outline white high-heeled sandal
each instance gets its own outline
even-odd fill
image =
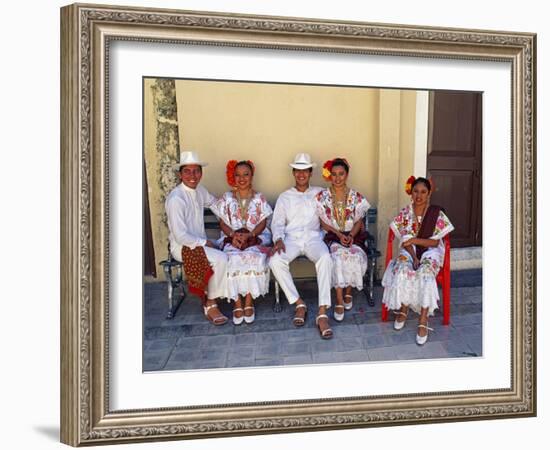
[[[244,317],[244,321],[248,324],[253,323],[255,319],[255,307],[253,306],[246,306],[244,309],[244,311],[250,310],[251,308],[252,312],[253,310],[252,315],[248,316],[245,313]]]
[[[225,324],[228,321],[227,317],[222,314],[218,307],[217,303],[209,305],[203,307],[203,311],[206,318],[208,320],[213,324],[217,326]],[[209,311],[214,308],[217,308],[220,313],[219,315],[213,318],[211,318],[208,314]]]
[[[315,322],[318,327],[320,334],[322,339],[331,339],[333,336],[333,332],[331,328],[329,323],[327,328],[322,331],[320,327],[319,326],[319,320],[322,319],[327,319],[327,323],[329,318],[326,314],[319,314],[316,318]]]
[[[304,326],[307,313],[307,307],[305,303],[300,303],[302,304],[298,304],[295,308],[295,314],[298,309],[304,309],[304,316],[302,317],[298,317],[295,315],[292,322],[294,326],[299,327]]]
[[[347,302],[344,300],[344,309],[347,310],[351,310],[353,306],[353,297],[351,294],[348,294],[344,295],[344,298],[348,298],[352,299],[351,301]]]
[[[407,313],[400,311],[393,313],[398,316],[404,316],[405,318],[406,319],[402,321],[398,321],[397,318],[395,320],[393,325],[395,330],[401,330],[405,325],[408,314],[408,311]]]
[[[427,332],[425,336],[419,336],[417,332],[416,339],[417,346],[418,345],[424,345],[427,341],[428,337],[428,333]],[[429,331],[434,331],[434,330],[426,325],[422,324],[420,324],[416,327],[420,328],[424,328]]]
[[[344,318],[345,312],[345,307],[344,305],[335,305],[334,307],[333,316],[334,320],[335,320],[338,322],[342,322]],[[336,310],[337,306],[340,310],[340,307],[344,312],[340,313],[337,313]]]
[[[243,308],[239,308],[234,308],[233,311],[233,321],[234,325],[241,325],[245,318],[244,316],[244,312]],[[243,315],[239,316],[241,317],[236,317],[235,314],[236,312],[240,312],[239,311],[243,312]]]

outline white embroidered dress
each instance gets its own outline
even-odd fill
[[[418,269],[414,270],[412,256],[402,247],[402,243],[416,236],[419,228],[418,222],[415,218],[412,203],[403,208],[390,224],[390,227],[399,241],[400,248],[397,257],[392,260],[385,271],[382,281],[384,289],[383,302],[389,310],[398,310],[402,305],[406,305],[419,314],[422,308],[428,308],[428,314],[433,315],[434,310],[438,308],[439,293],[436,281],[436,277],[443,263],[445,250],[443,237],[455,229],[448,218],[441,210],[435,225],[434,231],[430,239],[439,240],[437,247],[428,248],[422,255]]]
[[[354,244],[350,247],[345,247],[339,243],[333,242],[330,246],[330,251],[333,263],[332,278],[331,284],[334,287],[344,288],[350,286],[362,291],[363,287],[363,277],[367,269],[368,259],[366,254],[363,249]],[[355,190],[350,189],[345,203],[343,229],[339,226],[333,205],[333,198],[330,189],[325,189],[318,193],[316,197],[317,213],[322,221],[342,232],[347,232],[351,231],[355,223],[364,219],[370,205],[364,196]]]
[[[253,246],[244,250],[240,250],[227,243],[222,250],[228,255],[227,272],[227,281],[228,299],[237,300],[239,295],[244,296],[249,293],[255,298],[267,294],[269,286],[269,268],[267,262],[267,251],[262,247],[271,243],[271,234],[267,226],[258,237],[263,243],[258,246]],[[244,227],[251,231],[263,220],[272,215],[272,210],[262,193],[255,193],[248,205],[247,214],[243,217],[239,203],[233,192],[226,192],[219,200],[212,205],[211,209],[216,215],[220,219],[234,231]],[[222,244],[226,236],[222,231],[218,244]]]

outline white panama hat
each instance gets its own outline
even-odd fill
[[[181,166],[188,165],[198,165],[202,167],[207,166],[208,163],[201,161],[197,153],[193,151],[185,151],[180,153],[180,162],[173,165],[173,170],[180,171]]]
[[[295,157],[294,162],[289,164],[292,168],[300,170],[316,167],[316,163],[312,162],[311,163],[311,158],[309,154],[305,153],[298,153]]]

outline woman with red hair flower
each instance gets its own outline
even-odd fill
[[[383,277],[382,283],[384,287],[383,302],[389,310],[397,310],[394,327],[397,331],[404,327],[409,308],[420,315],[416,339],[417,345],[423,345],[428,339],[428,318],[438,306],[439,294],[436,282],[436,277],[443,263],[445,250],[443,237],[455,229],[440,206],[430,205],[430,199],[433,188],[432,183],[426,178],[410,176],[405,185],[405,190],[411,197],[411,203],[401,210],[390,224],[390,228],[399,240],[400,248],[397,258],[390,262]]]
[[[352,288],[363,290],[363,277],[367,269],[368,260],[365,245],[366,235],[363,222],[370,205],[363,195],[347,186],[347,182],[350,164],[343,158],[336,158],[325,162],[323,169],[323,177],[331,183],[330,187],[320,192],[316,196],[317,211],[320,218],[322,227],[327,232],[324,239],[329,248],[333,262],[332,285],[336,291],[336,303],[333,314],[335,321],[343,321],[345,311],[352,309]]]
[[[219,243],[220,248],[228,255],[227,274],[228,298],[234,302],[233,313],[233,321],[236,326],[244,321],[251,324],[255,317],[254,299],[267,293],[269,284],[269,268],[267,264],[267,251],[265,247],[271,243],[271,234],[266,225],[268,217],[273,213],[263,194],[253,191],[252,184],[255,168],[251,160],[239,161],[232,160],[227,163],[226,169],[227,181],[233,190],[226,193],[210,208],[219,219],[222,233]]]

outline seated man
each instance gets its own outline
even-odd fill
[[[289,265],[298,255],[304,255],[314,263],[316,268],[319,299],[318,297],[319,310],[316,322],[323,339],[330,339],[333,334],[328,321],[327,311],[331,304],[330,290],[332,266],[332,261],[328,248],[324,242],[320,228],[320,222],[316,210],[315,197],[322,189],[318,187],[310,187],[309,183],[315,163],[311,162],[310,155],[303,153],[296,155],[294,162],[290,164],[295,181],[295,187],[284,192],[279,196],[273,213],[271,226],[274,245],[269,264],[272,271],[284,292],[290,304],[295,304],[295,315],[293,320],[294,326],[304,326],[307,307],[304,301],[300,296],[291,277]]]
[[[216,199],[204,187],[199,185],[202,175],[202,168],[208,164],[201,162],[196,152],[187,151],[180,154],[180,162],[174,165],[174,169],[178,171],[181,182],[168,194],[165,205],[168,220],[170,248],[172,256],[183,264],[190,291],[201,298],[204,313],[206,318],[215,325],[224,325],[228,319],[219,311],[216,298],[221,297],[227,297],[227,276],[226,272],[227,260],[226,254],[214,248],[214,244],[206,238],[204,223],[204,207],[208,207],[213,204]]]

